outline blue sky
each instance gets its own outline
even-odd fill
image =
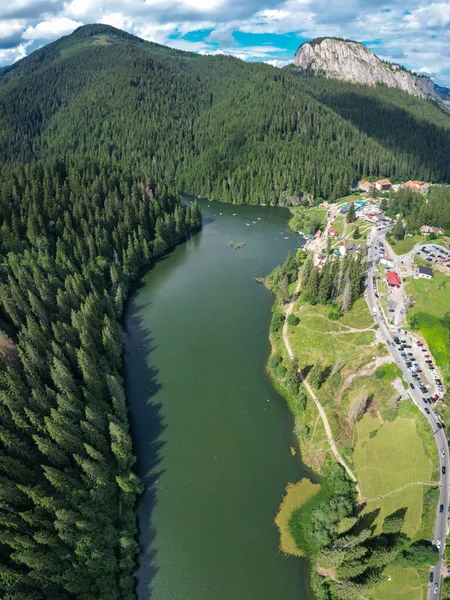
[[[116,26],[148,40],[204,54],[228,53],[244,60],[261,60],[280,67],[291,61],[296,49],[303,41],[321,36],[335,36],[353,39],[364,42],[383,59],[398,62],[415,71],[431,75],[436,82],[450,86],[450,2],[422,2],[417,0],[255,0],[4,0],[0,4],[0,66],[10,64],[41,46],[69,33],[82,24],[101,22]]]

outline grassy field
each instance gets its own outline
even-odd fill
[[[443,317],[445,313],[450,310],[450,277],[447,276],[435,270],[432,280],[407,278],[406,292],[414,299],[415,303],[413,311],[422,312],[430,312],[430,307],[432,307],[432,312],[435,317]]]
[[[415,235],[412,237],[405,237],[405,239],[399,241],[391,240],[390,244],[397,255],[401,255],[406,253],[413,249],[416,244],[423,242],[427,242],[427,237],[420,235]]]
[[[372,413],[366,414],[356,427],[356,441],[354,453],[354,462],[356,473],[366,504],[365,511],[370,512],[377,509],[380,511],[376,521],[380,530],[385,517],[399,509],[407,508],[403,532],[413,540],[421,528],[424,492],[428,489],[422,484],[432,483],[433,465],[416,427],[416,419],[422,418],[418,410],[397,417],[393,422],[382,422],[379,416]]]
[[[337,447],[358,478],[366,504],[365,512],[379,511],[375,523],[379,531],[386,516],[401,508],[407,508],[404,529],[405,534],[414,539],[431,538],[436,501],[434,487],[422,485],[434,482],[437,477],[438,462],[432,433],[421,415],[408,399],[397,405],[397,400],[403,392],[391,384],[400,374],[398,367],[389,361],[386,347],[377,341],[373,320],[363,298],[356,302],[351,311],[336,321],[329,318],[333,307],[304,304],[300,296],[293,312],[301,319],[297,325],[287,327],[292,348],[299,361],[299,365],[305,374],[319,361],[324,369],[323,383],[315,392],[326,412]],[[330,494],[325,481],[317,493],[313,493],[312,483],[302,483],[288,491],[277,518],[284,549],[291,553],[311,555],[315,549],[308,547],[309,536],[305,528],[310,520],[312,510]],[[302,413],[297,410],[295,398],[290,397],[284,385],[279,384],[280,390],[286,397],[295,419],[295,431],[305,463],[323,475],[324,460],[331,455],[321,418],[312,399],[308,396],[306,408]],[[386,573],[391,579],[382,582],[363,595],[374,600],[390,600],[397,597],[416,600],[425,599],[427,573],[415,569],[387,567]],[[271,334],[273,352],[283,357],[282,366],[287,367],[289,362],[280,331]],[[364,416],[359,420],[353,417],[354,409],[364,396],[368,401]]]
[[[371,600],[393,600],[398,598],[402,600],[425,600],[427,595],[427,583],[428,569],[403,568],[388,566],[383,574],[386,579],[378,584],[373,588],[365,592],[365,597]]]
[[[410,309],[408,314],[409,318],[417,317],[419,333],[423,335],[441,372],[446,382],[450,382],[450,351],[446,345],[450,338],[449,329],[442,324],[441,319],[450,309],[450,277],[435,271],[432,280],[418,279],[408,279],[406,285],[406,292],[414,301],[414,306]]]
[[[306,208],[294,207],[289,209],[293,216],[292,217],[289,222],[289,227],[294,231],[301,231],[305,233],[315,233],[310,230],[311,221],[314,219],[318,219],[323,227],[326,221],[327,209],[320,207]]]
[[[289,527],[289,523],[293,512],[298,510],[320,491],[321,487],[320,484],[314,484],[309,479],[305,478],[294,484],[289,483],[286,488],[286,493],[280,506],[279,511],[275,519],[275,523],[279,529],[280,539],[280,549],[283,553],[297,556],[301,556],[305,553],[299,549],[292,535]]]

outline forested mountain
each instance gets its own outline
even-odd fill
[[[122,344],[119,320],[129,284],[142,268],[201,225],[198,205],[186,209],[172,192],[145,176],[139,177],[113,162],[77,157],[49,160],[18,167],[0,166],[0,323],[1,333],[0,393],[0,597],[9,600],[128,600],[134,597],[133,573],[137,548],[133,509],[139,482],[132,471],[134,461],[121,376]]]
[[[7,162],[26,161],[69,152],[93,153],[151,173],[158,180],[175,185],[181,190],[229,202],[276,203],[284,201],[283,191],[292,196],[310,193],[329,199],[344,194],[360,175],[380,175],[403,179],[416,178],[438,182],[450,182],[450,117],[430,102],[393,89],[361,86],[300,74],[291,68],[281,70],[261,63],[246,63],[227,56],[201,56],[174,50],[150,43],[105,25],[82,26],[72,34],[36,52],[0,73],[0,159]]]

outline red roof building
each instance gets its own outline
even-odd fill
[[[403,184],[403,188],[405,189],[409,189],[417,191],[425,191],[426,187],[424,182],[422,181],[414,180],[410,180]]]
[[[330,226],[327,231],[328,236],[332,236],[337,237],[339,234],[337,230],[331,226]]]
[[[392,185],[389,179],[382,179],[378,181],[375,183],[377,190],[382,191],[388,191],[391,187]]]
[[[389,271],[387,274],[387,282],[389,286],[391,286],[400,287],[401,283],[401,280],[398,274],[393,271]]]

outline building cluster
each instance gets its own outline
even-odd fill
[[[444,235],[445,232],[443,228],[435,227],[425,225],[420,227],[420,231],[422,235],[428,235],[432,233],[434,233],[441,236]]]
[[[399,191],[401,189],[410,189],[424,194],[429,188],[431,184],[417,180],[412,180],[399,184],[392,184],[389,179],[386,178],[371,182],[367,180],[362,180],[358,182],[357,188],[362,191],[369,193],[373,190],[376,190],[380,192],[387,192],[391,190],[395,192]]]

